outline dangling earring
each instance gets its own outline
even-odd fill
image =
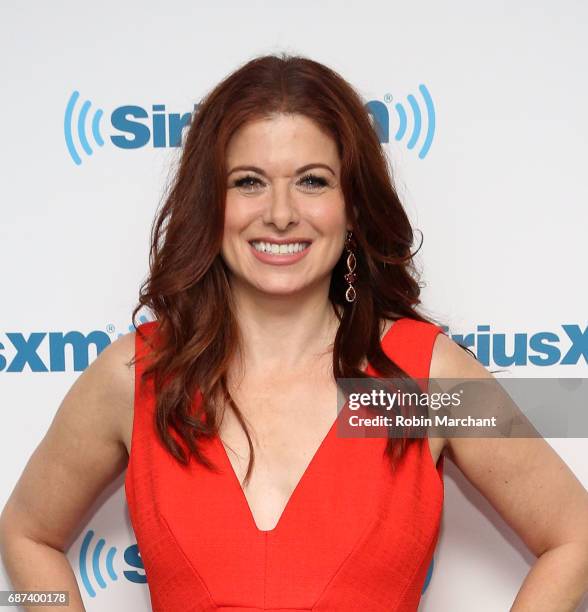
[[[349,284],[346,291],[345,296],[346,300],[351,303],[356,300],[357,294],[353,284],[356,281],[357,277],[355,273],[356,263],[356,258],[352,249],[353,243],[353,232],[348,229],[345,241],[345,247],[348,253],[347,260],[347,267],[348,271],[344,276],[345,281]]]

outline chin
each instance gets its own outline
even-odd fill
[[[273,286],[255,285],[258,291],[262,292],[268,296],[277,297],[275,298],[292,296],[296,295],[301,292],[305,289],[305,285],[297,286],[293,286],[291,283],[286,286]]]

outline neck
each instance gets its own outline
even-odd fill
[[[237,364],[249,374],[258,375],[267,375],[273,372],[283,374],[287,371],[301,371],[316,364],[327,355],[330,360],[332,353],[332,345],[339,323],[328,296],[330,278],[319,286],[308,288],[303,292],[279,295],[265,293],[232,281],[232,295],[236,316],[242,339],[241,354],[235,357]]]

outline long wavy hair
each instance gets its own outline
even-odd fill
[[[340,322],[333,346],[333,373],[335,378],[361,378],[368,376],[359,368],[365,359],[385,378],[411,378],[381,350],[381,321],[406,317],[421,321],[435,322],[416,312],[421,286],[411,250],[414,241],[413,230],[396,191],[387,158],[360,95],[336,71],[308,58],[284,54],[255,57],[227,76],[205,96],[191,117],[177,168],[151,230],[149,273],[140,289],[139,302],[131,315],[138,333],[150,348],[148,367],[143,370],[142,382],[152,377],[156,401],[155,426],[163,444],[177,460],[186,465],[191,457],[209,468],[215,468],[198,447],[198,439],[216,436],[223,408],[229,405],[245,432],[251,455],[244,482],[249,479],[254,463],[254,451],[247,425],[227,386],[228,363],[241,343],[226,265],[220,255],[223,234],[226,191],[226,148],[233,133],[246,123],[283,113],[304,115],[334,138],[341,161],[341,186],[356,245],[357,300],[350,304],[345,300],[345,251],[333,270],[328,297]],[[143,333],[134,320],[144,305],[154,313],[157,324],[157,342]],[[389,437],[385,450],[394,466],[410,442],[406,437]],[[198,412],[192,410],[199,395]]]

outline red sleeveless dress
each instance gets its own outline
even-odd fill
[[[443,454],[435,467],[426,437],[411,443],[394,473],[383,453],[385,437],[337,437],[335,421],[292,494],[276,526],[267,532],[258,529],[220,437],[202,442],[202,448],[223,473],[211,472],[192,459],[188,466],[181,466],[160,442],[153,424],[154,400],[152,385],[140,385],[140,374],[145,364],[135,365],[135,409],[129,462],[124,483],[129,512],[145,571],[154,612],[282,612],[311,611],[368,612],[416,612],[437,541],[444,497]],[[435,336],[444,330],[433,324],[402,318],[394,323],[382,341],[382,349],[412,377],[427,379]],[[141,355],[146,348],[137,333],[135,350]],[[143,323],[140,330],[151,334],[156,322]],[[365,372],[377,376],[370,365]]]

